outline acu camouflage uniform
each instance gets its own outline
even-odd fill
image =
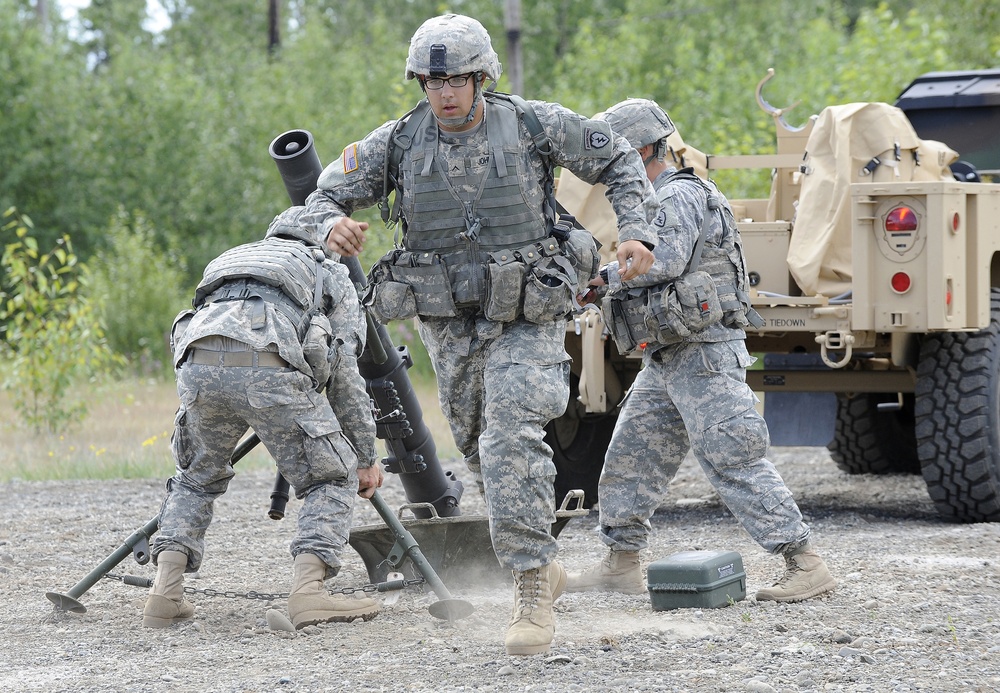
[[[810,533],[791,494],[771,462],[765,458],[770,443],[766,424],[754,406],[758,400],[745,381],[745,369],[755,361],[746,350],[744,329],[719,322],[672,344],[648,343],[643,355],[643,367],[626,396],[607,453],[599,486],[601,537],[613,551],[637,551],[648,547],[649,519],[663,499],[688,449],[693,449],[696,459],[728,508],[762,547],[773,553],[786,553],[804,545]],[[705,249],[728,247],[739,249],[737,233],[722,222],[722,214],[707,210],[708,192],[702,182],[675,176],[677,169],[669,168],[652,183],[663,206],[654,224],[660,234],[653,268],[646,274],[623,285],[616,271],[617,263],[609,263],[609,293],[605,300],[630,288],[660,286],[685,274],[706,215],[710,213]],[[728,204],[717,190],[723,211],[729,213]]]
[[[229,456],[249,425],[258,435],[302,503],[291,551],[293,557],[304,552],[315,554],[328,565],[326,578],[335,576],[341,564],[338,555],[347,543],[358,485],[357,470],[375,463],[375,427],[364,382],[357,369],[357,358],[364,346],[365,326],[356,291],[344,265],[324,259],[302,282],[313,287],[317,270],[320,274],[321,309],[333,329],[329,352],[330,374],[325,386],[317,382],[303,352],[300,327],[271,300],[228,298],[208,301],[195,312],[182,313],[172,335],[179,402],[171,444],[177,472],[167,483],[168,492],[161,508],[158,533],[151,549],[154,557],[162,551],[182,551],[188,555],[187,571],[197,571],[202,561],[205,532],[212,519],[214,500],[225,492],[234,473]],[[287,244],[303,245],[297,221],[301,206],[278,215],[264,240],[227,251],[273,258],[272,246]],[[194,355],[245,359],[246,366],[195,363]],[[270,367],[252,365],[265,358]],[[256,286],[267,297],[267,287]]]
[[[486,498],[493,546],[502,564],[518,572],[549,565],[559,548],[550,531],[555,511],[553,482],[556,472],[551,449],[544,441],[544,425],[563,414],[569,398],[569,358],[564,348],[565,321],[563,316],[540,323],[528,322],[520,312],[514,320],[488,321],[479,305],[460,307],[452,317],[418,316],[418,330],[432,361],[438,381],[440,403],[457,444]],[[623,138],[613,137],[604,123],[585,118],[555,103],[529,102],[552,146],[548,165],[539,154],[523,121],[518,120],[516,148],[520,162],[516,167],[522,198],[517,202],[538,225],[538,237],[546,237],[545,198],[539,182],[552,173],[545,166],[564,166],[589,183],[604,183],[619,219],[620,241],[636,239],[653,246],[657,240],[649,225],[658,209],[639,157]],[[319,190],[310,196],[302,223],[321,241],[340,217],[380,203],[383,193],[383,173],[390,137],[398,121],[390,121],[344,151],[320,176]],[[488,135],[490,118],[469,132],[453,133],[435,129],[423,134],[438,141],[433,155],[441,169],[449,172],[449,186],[468,209],[497,163]],[[408,148],[399,165],[403,195],[403,213],[421,205],[421,187],[413,185],[408,173],[414,170]],[[506,243],[496,233],[490,238],[491,250],[517,247],[522,244]],[[491,219],[488,210],[479,210],[487,230]],[[400,244],[408,248],[405,233]]]

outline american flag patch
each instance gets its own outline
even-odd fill
[[[357,170],[359,167],[357,155],[357,143],[353,143],[345,148],[343,152],[342,159],[344,171],[346,173],[350,173]]]

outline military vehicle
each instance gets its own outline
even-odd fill
[[[724,190],[734,208],[747,260],[753,304],[767,324],[748,334],[748,346],[763,367],[748,371],[748,382],[760,395],[774,445],[826,445],[838,467],[850,474],[921,473],[940,516],[960,522],[1000,521],[1000,254],[1000,185],[989,181],[1000,174],[1000,70],[928,73],[915,80],[893,104],[860,103],[829,107],[800,127],[788,124],[785,110],[768,105],[762,91],[773,70],[756,87],[757,104],[773,117],[778,139],[775,154],[732,156],[706,154],[684,143],[677,132],[668,141],[676,166],[690,166],[708,177],[724,169],[771,169],[771,193],[767,199],[739,199],[735,190]],[[573,358],[572,398],[566,414],[549,425],[547,439],[555,451],[559,491],[582,487],[589,505],[597,500],[597,481],[616,416],[615,409],[640,367],[639,354],[620,354],[607,336],[599,310],[586,310],[567,327],[567,348]],[[603,241],[608,260],[615,247],[614,224],[601,190],[563,173],[557,196],[560,202]]]

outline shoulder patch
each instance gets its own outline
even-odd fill
[[[357,154],[357,143],[354,143],[347,146],[344,150],[342,156],[342,163],[345,174],[358,170],[359,166]]]
[[[601,149],[607,146],[612,140],[603,132],[587,128],[584,134],[585,149]]]
[[[666,219],[667,219],[665,211],[661,208],[653,222],[656,227],[660,228],[664,228],[666,225]]]

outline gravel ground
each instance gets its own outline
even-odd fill
[[[433,617],[427,608],[438,598],[426,587],[410,586],[372,622],[313,626],[296,633],[268,627],[283,610],[292,570],[287,550],[298,505],[293,499],[283,522],[265,518],[273,475],[263,472],[238,473],[228,494],[218,502],[203,568],[186,586],[223,594],[190,594],[198,609],[193,622],[158,631],[140,627],[146,590],[104,578],[80,596],[87,613],[60,612],[44,597],[47,591],[66,593],[157,512],[163,488],[158,481],[6,483],[0,487],[5,512],[0,520],[0,690],[29,691],[1000,691],[1000,524],[954,525],[939,520],[919,476],[851,477],[838,471],[823,448],[776,448],[771,455],[813,527],[815,543],[841,584],[831,596],[798,604],[757,603],[751,595],[778,576],[782,563],[756,546],[721,505],[691,459],[683,464],[670,498],[653,519],[653,545],[644,557],[646,563],[683,550],[733,550],[742,554],[748,597],[724,608],[653,611],[648,595],[566,594],[556,603],[557,631],[550,654],[508,658],[502,644],[513,592],[502,576],[473,585],[449,573],[446,589],[475,607],[472,616],[451,622]],[[595,513],[572,519],[560,533],[561,559],[569,570],[583,569],[603,556]],[[359,587],[369,583],[367,568],[357,553],[348,551],[344,570],[330,588]],[[153,568],[128,558],[110,572],[152,578]],[[381,494],[393,508],[406,501],[398,479],[390,479]],[[461,506],[469,519],[484,512],[477,493],[467,490]],[[361,502],[354,523],[360,527],[380,522],[371,504]],[[270,599],[247,599],[231,594],[271,592]],[[464,470],[455,462],[442,464],[462,479]]]

